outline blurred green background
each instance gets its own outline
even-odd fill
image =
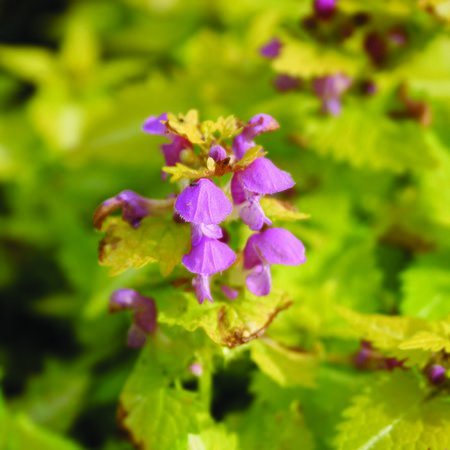
[[[291,345],[333,347],[340,337],[331,305],[338,304],[365,313],[401,314],[428,319],[443,319],[450,314],[450,43],[447,14],[433,8],[434,2],[393,1],[364,3],[341,0],[339,17],[316,35],[307,31],[303,19],[313,13],[310,1],[194,0],[4,1],[0,8],[0,358],[4,404],[0,406],[0,434],[7,416],[13,418],[18,449],[36,450],[78,448],[114,450],[132,448],[116,425],[117,398],[138,354],[124,347],[129,318],[107,316],[108,297],[114,289],[133,283],[139,275],[131,271],[112,279],[97,262],[98,234],[93,231],[91,216],[97,204],[127,188],[156,199],[172,191],[169,182],[161,182],[160,140],[142,134],[141,125],[149,115],[198,109],[204,120],[232,114],[246,121],[259,112],[271,114],[280,122],[280,130],[259,140],[281,168],[290,171],[298,184],[290,200],[312,219],[290,227],[306,244],[309,261],[302,269],[278,269],[274,283],[286,284],[296,303],[282,321],[273,324],[273,335]],[[342,97],[343,111],[339,117],[324,116],[309,83],[314,77],[344,72],[353,78],[352,88]],[[385,33],[393,27],[402,27],[408,37],[406,46],[392,49],[381,66],[372,62],[363,44],[370,30]],[[287,44],[281,57],[271,62],[261,57],[258,49],[275,35]],[[274,79],[280,73],[302,78],[302,88],[283,93],[275,90]],[[227,377],[217,375],[217,395],[223,402],[216,417],[226,414]],[[410,98],[422,105],[413,112],[397,92],[403,82],[408,86]],[[377,84],[377,93],[369,97],[360,87],[368,80]],[[345,401],[322,413],[328,418],[338,414]],[[368,24],[356,25],[355,15],[363,13],[370,17]],[[230,378],[245,393],[245,376]],[[160,280],[157,271],[151,268],[144,274],[151,280]],[[328,448],[327,439],[319,434],[317,448]],[[349,353],[356,350],[355,344],[338,344]]]

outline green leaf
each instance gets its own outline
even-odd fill
[[[253,342],[250,347],[251,357],[256,363],[261,371],[273,379],[282,386],[296,386],[315,387],[319,361],[317,355],[289,348],[284,347],[272,340],[267,338],[262,338]]]
[[[353,75],[359,71],[361,64],[356,56],[323,46],[316,46],[313,42],[299,41],[284,43],[283,49],[280,56],[274,60],[273,65],[274,70],[280,73],[301,77],[308,78],[333,74],[340,72],[344,73],[348,75]]]
[[[212,449],[217,450],[239,450],[238,439],[236,434],[228,432],[224,426],[215,426],[208,429],[203,429],[200,434],[188,434],[188,445],[187,450],[208,450]]]
[[[161,169],[166,173],[171,175],[170,181],[173,183],[184,179],[191,180],[196,180],[202,178],[209,177],[213,175],[214,171],[207,167],[203,167],[198,169],[194,169],[187,166],[181,163],[176,163],[176,166],[165,166]]]
[[[261,146],[257,145],[249,149],[240,160],[236,162],[233,166],[234,169],[237,170],[243,169],[249,165],[253,162],[258,158],[263,156],[267,154],[263,149]]]
[[[419,125],[410,121],[397,122],[388,118],[382,110],[377,110],[378,106],[371,106],[372,100],[365,100],[365,104],[344,104],[343,111],[339,117],[311,118],[304,125],[304,136],[309,144],[315,151],[324,156],[330,156],[338,160],[347,162],[357,168],[369,168],[377,170],[386,170],[398,173],[419,168],[428,168],[433,167],[434,159],[430,153],[429,146]],[[364,114],[360,109],[364,107]]]
[[[416,318],[396,316],[370,315],[364,315],[339,307],[339,312],[355,331],[359,338],[371,341],[376,348],[382,350],[386,355],[402,359],[406,358],[405,365],[418,365],[422,367],[428,363],[434,352],[444,349],[450,349],[450,325],[446,322],[427,322]]]
[[[352,406],[344,412],[344,421],[339,427],[339,431],[336,441],[336,448],[340,450],[391,450],[406,449],[415,450],[442,449],[450,447],[450,404],[446,398],[441,395],[429,396],[427,391],[421,388],[419,380],[410,372],[398,370],[388,376],[383,377],[378,383],[368,387],[364,393],[355,397]]]
[[[13,404],[14,409],[24,413],[37,424],[44,426],[55,431],[62,432],[66,431],[71,425],[79,413],[85,400],[84,396],[86,393],[89,383],[89,378],[87,373],[70,366],[66,364],[62,365],[54,361],[48,361],[45,368],[44,372],[37,377],[31,378],[25,392],[20,399]]]
[[[266,215],[270,220],[275,221],[291,221],[304,220],[309,218],[310,216],[307,214],[302,213],[296,210],[290,203],[281,201],[274,198],[268,197],[264,197],[259,201]]]
[[[0,394],[0,448],[3,450],[62,450],[82,450],[79,446],[69,440],[33,423],[25,414],[20,414],[14,415],[8,411],[4,403],[5,402]]]
[[[426,255],[419,257],[415,263],[409,266],[407,270],[402,273],[402,279],[403,301],[401,305],[401,311],[406,315],[427,319],[442,319],[446,317],[450,314],[450,260],[447,252],[440,252]]]
[[[220,439],[224,446],[216,448],[225,450],[225,444],[229,443],[231,449],[235,448],[235,438],[227,433],[222,427],[215,425],[209,413],[209,389],[187,390],[182,387],[182,381],[191,377],[188,369],[196,354],[201,353],[205,356],[208,346],[206,341],[199,336],[175,331],[170,335],[159,332],[151,338],[141,354],[139,360],[127,382],[121,395],[121,423],[128,431],[133,442],[143,450],[157,449],[162,450],[209,449],[211,440]],[[210,353],[209,360],[202,363],[203,371],[199,383],[209,387],[211,357]]]
[[[192,332],[201,327],[214,342],[232,348],[248,342],[262,335],[270,324],[280,312],[289,307],[291,303],[283,292],[274,290],[266,297],[258,297],[247,292],[233,301],[225,300],[217,300],[213,303],[206,302],[200,306],[193,294],[167,289],[159,293],[153,293],[158,302],[159,322],[171,325],[178,325]]]
[[[290,390],[282,389],[271,380],[259,373],[252,385],[251,390],[255,397],[254,401],[247,411],[227,417],[227,425],[238,434],[242,450],[277,450],[294,449],[311,450],[315,448],[313,437],[305,424],[301,406]]]
[[[189,227],[175,223],[174,221],[155,217],[151,217],[143,220],[138,228],[134,229],[127,223],[118,218],[110,218],[103,227],[106,234],[100,245],[99,256],[100,264],[110,267],[110,275],[116,275],[130,268],[138,269],[152,262],[158,262],[161,272],[165,276],[169,275],[177,264],[179,264],[183,255],[188,252],[190,244],[190,232]]]

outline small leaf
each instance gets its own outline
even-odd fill
[[[317,46],[311,42],[301,41],[287,42],[283,47],[280,57],[276,58],[273,63],[273,68],[279,73],[308,78],[333,74],[338,73],[344,73],[348,75],[356,74],[361,66],[359,59],[353,55],[342,52],[335,49],[330,49],[324,46]]]
[[[190,244],[190,231],[188,227],[163,218],[151,217],[143,220],[137,229],[132,228],[129,224],[118,218],[109,218],[103,228],[107,234],[100,244],[99,255],[100,264],[110,267],[110,275],[116,275],[130,268],[138,269],[152,262],[159,262],[161,273],[165,276],[169,275],[177,264],[181,261],[183,255],[188,252]]]
[[[307,214],[302,213],[298,211],[289,203],[278,200],[274,198],[268,197],[264,197],[259,201],[267,217],[273,221],[291,221],[304,220],[309,218],[310,216]]]
[[[186,115],[179,114],[178,116],[169,113],[168,118],[167,125],[171,131],[180,136],[184,137],[189,140],[193,144],[203,144],[205,141],[199,127],[198,111],[194,110],[190,110]]]
[[[281,291],[272,291],[267,297],[257,297],[247,292],[233,301],[217,301],[200,305],[193,294],[166,290],[158,294],[154,294],[158,302],[158,309],[159,313],[158,320],[162,323],[181,326],[191,332],[201,327],[214,342],[232,348],[248,342],[262,335],[270,324],[281,311],[289,307],[291,303]]]
[[[177,163],[176,166],[165,166],[162,170],[166,173],[171,174],[171,182],[176,182],[185,179],[194,180],[211,176],[215,173],[209,167],[205,168],[193,169],[181,163]]]
[[[257,158],[265,156],[268,153],[262,150],[264,149],[260,146],[255,146],[247,150],[247,151],[242,158],[233,165],[233,169],[238,170],[243,169],[249,165],[257,159]]]
[[[318,370],[319,360],[317,355],[284,347],[272,340],[264,338],[253,342],[251,346],[251,356],[262,372],[269,376],[282,386],[297,386],[314,387]]]

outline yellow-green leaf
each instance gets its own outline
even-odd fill
[[[260,202],[263,209],[267,217],[273,221],[291,221],[304,220],[310,217],[308,214],[302,213],[298,211],[289,203],[278,200],[274,198],[268,197],[263,197]]]

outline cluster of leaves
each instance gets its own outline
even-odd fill
[[[312,2],[281,1],[274,3],[243,1],[150,2],[142,0],[78,2],[52,23],[48,47],[0,46],[0,282],[3,324],[0,354],[4,396],[0,403],[0,447],[13,450],[97,448],[103,450],[164,449],[442,449],[450,446],[449,382],[434,386],[427,377],[430,364],[450,368],[450,212],[450,113],[448,1],[420,1],[359,2],[339,0],[337,17],[320,25],[320,36],[304,28],[305,19],[313,14]],[[280,167],[288,169],[298,184],[288,201],[312,216],[308,221],[280,200],[266,199],[261,203],[268,217],[288,224],[307,246],[308,263],[299,268],[273,268],[275,290],[265,299],[247,296],[235,303],[223,299],[199,306],[192,294],[181,289],[177,264],[184,251],[189,231],[178,226],[176,235],[169,231],[174,222],[154,217],[135,231],[115,217],[103,225],[122,235],[127,245],[105,242],[105,268],[96,264],[97,238],[89,219],[96,205],[126,187],[151,197],[164,197],[172,187],[159,179],[162,160],[156,145],[139,131],[145,117],[164,111],[186,111],[194,107],[205,117],[225,117],[221,122],[192,126],[170,116],[171,127],[206,146],[209,136],[228,139],[241,127],[230,115],[247,119],[262,111],[278,118],[281,130],[260,140]],[[257,51],[275,35],[286,43],[280,57],[272,61],[272,70],[305,79],[344,71],[356,81],[342,99],[342,113],[338,118],[320,115],[317,100],[308,87],[280,94],[272,86],[273,72]],[[124,338],[130,318],[106,315],[108,299],[116,287],[133,286],[157,300],[159,329],[139,355],[125,347]],[[394,26],[407,30],[408,44],[381,65],[374,65],[362,47],[367,32],[382,32]],[[362,367],[355,363],[361,340],[370,340],[378,358],[396,358],[402,365],[389,372],[374,364]],[[398,117],[390,113],[406,107],[397,90],[405,84],[409,98],[426,106],[432,120],[422,124],[416,116]],[[339,27],[363,12],[371,21],[343,40],[339,38]],[[360,95],[359,81],[374,80],[379,91],[373,96]],[[144,241],[147,249],[130,255],[129,248],[140,248]],[[183,167],[167,170],[176,179]]]

